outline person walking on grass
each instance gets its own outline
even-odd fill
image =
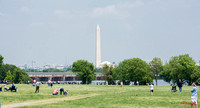
[[[182,88],[183,82],[182,84],[181,79],[179,79],[178,85],[180,93],[181,91],[182,93]]]
[[[121,87],[123,87],[123,81],[121,81]]]
[[[150,92],[153,97],[153,84],[151,82],[150,88]]]
[[[36,82],[36,89],[35,93],[38,92],[39,94],[39,89],[40,83],[38,82]]]
[[[191,99],[191,103],[193,103],[197,106],[195,107],[198,108],[197,99],[198,98],[197,95],[197,87],[195,82],[192,83],[193,87],[191,91],[192,93]],[[193,108],[193,104],[191,104],[191,108]]]

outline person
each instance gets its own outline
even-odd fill
[[[69,94],[69,90],[66,90],[64,93],[64,95],[68,95]]]
[[[11,91],[12,93],[13,89],[16,93],[16,89],[14,84],[12,84]]]
[[[53,95],[58,95],[58,91],[56,90],[54,90],[52,94]]]
[[[183,82],[182,84],[181,79],[179,79],[178,85],[180,93],[181,91],[182,93],[182,86]]]
[[[39,94],[39,89],[40,83],[38,82],[36,82],[36,89],[35,93],[38,91]]]
[[[10,89],[6,87],[6,85],[4,85],[4,90],[8,91]]]
[[[138,86],[139,84],[138,80],[137,82],[136,82]]]
[[[108,86],[108,81],[106,81],[106,86]]]
[[[52,89],[53,84],[52,81],[50,84],[50,85]]]
[[[60,94],[61,96],[63,92],[64,95],[64,88],[60,88]]]
[[[192,93],[191,99],[191,103],[193,103],[197,106],[195,107],[198,108],[197,99],[198,98],[197,95],[197,87],[195,82],[192,83],[193,87],[191,91]],[[193,108],[193,104],[191,104],[191,108]]]
[[[153,84],[151,82],[150,88],[150,92],[153,97]]]
[[[123,82],[121,80],[121,87],[123,87]]]

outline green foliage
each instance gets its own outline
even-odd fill
[[[0,67],[1,67],[3,63],[3,59],[4,59],[0,54]]]
[[[50,69],[44,69],[43,72],[64,72],[64,70],[57,69],[53,68],[48,68]]]
[[[152,72],[154,77],[156,81],[156,86],[157,84],[157,82],[158,76],[162,70],[163,66],[162,63],[161,58],[156,57],[154,58],[153,59],[149,64],[151,71]]]
[[[96,67],[95,72],[102,72],[102,69],[101,68],[97,68]]]
[[[199,66],[195,66],[194,71],[195,72],[191,75],[192,81],[196,82],[200,82],[200,67]]]
[[[120,62],[119,66],[115,68],[115,74],[116,78],[122,81],[128,80],[131,81],[139,81],[140,84],[146,84],[148,82],[152,82],[152,74],[149,67],[147,63],[139,58],[134,58],[132,59],[128,59],[121,62]]]
[[[88,62],[89,61],[83,60],[77,60],[77,61],[73,63],[72,67],[72,71],[74,72],[78,72],[78,75],[81,79],[83,84],[88,84],[92,82],[92,80],[94,80],[95,79],[94,66],[93,64]]]
[[[0,56],[0,80],[3,80],[12,81],[10,82],[14,81],[16,83],[24,83],[29,80],[30,82],[31,80],[31,79],[26,72],[22,70],[14,65],[7,64],[3,64],[3,58],[4,57]]]
[[[180,79],[184,82],[188,82],[186,83],[191,84],[192,80],[191,74],[192,75],[195,71],[195,64],[196,64],[194,60],[187,54],[184,55],[174,56],[168,61],[170,62],[165,64],[162,72],[161,73],[162,77],[163,75],[164,80],[170,82],[172,79],[173,83],[179,82],[177,81]]]
[[[102,67],[102,72],[104,76],[104,80],[108,81],[108,84],[113,84],[114,83],[113,72],[114,71],[113,66],[109,66],[106,64],[105,63]]]
[[[6,78],[3,80],[12,81],[12,77],[13,77],[10,71],[10,69],[6,74]]]

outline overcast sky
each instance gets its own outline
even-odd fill
[[[188,53],[191,57],[197,61],[200,61],[200,0],[0,0],[0,53],[4,58],[4,63],[19,65],[29,64],[30,66],[32,60],[36,62],[35,66],[42,66],[46,64],[72,64],[75,60],[84,59],[95,64],[95,51],[96,27],[98,23],[101,30],[101,47],[102,61],[119,62],[129,58],[138,57],[148,62],[155,57],[160,57],[164,62],[168,61],[170,57]]]

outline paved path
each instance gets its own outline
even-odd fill
[[[100,94],[86,94],[84,95],[80,95],[68,97],[67,96],[62,98],[56,98],[46,99],[42,100],[30,101],[19,103],[11,104],[7,105],[3,105],[2,108],[10,108],[19,107],[33,105],[38,105],[47,104],[54,103],[66,100],[73,100],[80,99],[84,98],[91,97],[99,95]]]

